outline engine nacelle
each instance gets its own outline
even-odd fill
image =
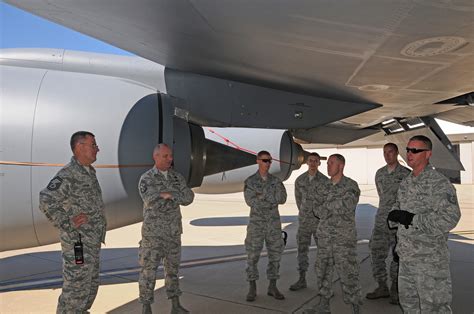
[[[284,180],[290,176],[293,170],[298,169],[305,160],[305,152],[299,144],[295,143],[290,133],[286,131],[279,130],[237,128],[216,128],[200,127],[180,119],[174,119],[174,168],[185,176],[190,186],[195,187],[195,192],[200,193],[213,194],[239,192],[243,190],[243,183],[245,179],[257,171],[256,154],[261,150],[267,150],[273,157],[274,161],[270,169],[271,173]]]
[[[95,133],[100,150],[96,164],[98,177],[102,188],[109,230],[142,220],[142,211],[137,189],[138,181],[141,174],[153,165],[151,152],[166,127],[160,121],[160,95],[152,88],[126,80],[97,75],[5,66],[0,66],[0,74],[3,78],[1,88],[2,124],[0,150],[0,185],[1,189],[0,226],[1,250],[29,247],[52,243],[58,241],[58,232],[38,209],[39,193],[48,183],[61,166],[69,161],[72,155],[68,142],[72,133],[79,130],[87,130]],[[135,126],[140,120],[140,127]]]
[[[1,190],[0,225],[1,251],[47,244],[58,241],[58,232],[38,209],[39,193],[54,175],[73,156],[68,144],[71,134],[81,129],[94,132],[100,150],[95,166],[102,189],[109,229],[115,228],[142,221],[142,204],[138,192],[138,180],[145,171],[153,166],[152,151],[157,142],[165,142],[173,146],[175,158],[175,169],[182,173],[198,193],[220,193],[241,191],[244,178],[256,171],[255,155],[229,145],[203,128],[175,116],[174,105],[179,100],[136,82],[107,76],[29,68],[0,66],[0,74],[4,79],[1,85],[1,106],[2,116],[0,152],[0,186]],[[286,131],[238,129],[215,129],[241,146],[256,152],[263,149],[270,151],[274,158],[284,162],[272,164],[272,172],[284,179],[290,175],[292,170],[299,167],[303,160],[303,151]]]
[[[224,144],[231,145],[229,140],[246,151],[251,151],[255,154],[262,150],[268,151],[273,156],[273,162],[269,172],[283,180],[288,179],[293,170],[299,169],[306,158],[306,153],[299,144],[295,143],[290,133],[283,130],[259,129],[237,128],[205,128],[206,138]],[[205,176],[201,186],[194,191],[209,194],[238,192],[243,190],[243,183],[245,179],[257,171],[256,158],[253,154],[252,163],[244,167],[235,168],[230,170]]]

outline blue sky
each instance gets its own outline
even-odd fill
[[[0,2],[0,48],[61,48],[65,49],[129,55],[129,53],[88,36],[82,34],[46,20],[16,8],[10,5]]]

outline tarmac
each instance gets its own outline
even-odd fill
[[[280,209],[283,227],[288,233],[288,242],[281,262],[279,288],[286,298],[281,301],[266,295],[267,283],[265,272],[267,259],[264,253],[259,262],[260,279],[257,284],[257,298],[255,302],[246,302],[245,297],[248,290],[248,284],[245,279],[245,269],[246,265],[244,243],[249,210],[243,199],[243,194],[207,195],[197,194],[194,203],[182,209],[184,232],[182,238],[182,261],[180,273],[180,286],[183,292],[181,304],[193,313],[299,313],[318,302],[315,273],[311,265],[307,276],[308,288],[294,292],[287,288],[298,279],[296,254],[297,209],[294,199],[293,185],[287,184],[288,200]],[[4,252],[0,253],[0,313],[54,313],[61,290],[61,257],[59,243],[35,248]],[[101,285],[96,299],[91,310],[92,313],[141,313],[141,305],[138,301],[138,271],[137,250],[140,234],[141,222],[108,232],[101,254]],[[453,300],[452,307],[454,313],[474,313],[474,185],[456,185],[462,212],[461,220],[449,237],[453,286]],[[362,192],[356,214],[356,222],[358,233],[358,258],[360,265],[360,280],[363,296],[376,287],[371,274],[371,265],[368,244],[378,201],[374,185],[360,185]],[[153,313],[170,313],[170,303],[165,296],[163,273],[161,267],[158,271],[153,308]],[[388,299],[364,300],[361,313],[403,313],[399,306],[389,304]],[[336,273],[333,286],[335,294],[331,301],[331,313],[351,313],[350,306],[343,303],[339,280]],[[310,251],[310,263],[314,263],[315,251],[314,245]]]

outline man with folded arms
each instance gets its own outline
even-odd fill
[[[143,304],[142,313],[148,314],[152,313],[151,305],[154,301],[154,290],[156,279],[156,271],[160,263],[163,263],[164,269],[166,293],[172,304],[171,314],[190,313],[179,303],[179,297],[182,293],[179,287],[179,279],[178,275],[181,256],[182,217],[180,207],[190,205],[194,198],[194,193],[187,185],[184,177],[172,168],[173,155],[171,148],[167,145],[162,143],[155,146],[153,151],[154,167],[143,174],[139,182],[139,192],[143,202],[143,213],[142,238],[139,249],[139,264],[141,268],[139,276],[139,302]]]
[[[265,151],[260,151],[257,156],[258,171],[254,174],[245,180],[244,195],[246,203],[250,206],[250,216],[245,243],[245,247],[247,254],[247,267],[246,271],[249,284],[249,291],[246,298],[250,303],[256,299],[256,282],[259,278],[257,264],[265,242],[268,254],[267,278],[270,282],[268,288],[267,294],[278,300],[282,300],[286,297],[277,289],[276,282],[279,277],[279,269],[281,257],[284,247],[284,242],[282,236],[280,216],[277,205],[286,203],[287,194],[284,186],[279,178],[269,174],[272,158],[269,152]]]

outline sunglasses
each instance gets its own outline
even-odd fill
[[[272,163],[272,159],[258,159],[265,163]]]
[[[417,154],[421,152],[428,151],[430,151],[430,149],[424,149],[414,148],[406,147],[407,154],[408,153]]]

